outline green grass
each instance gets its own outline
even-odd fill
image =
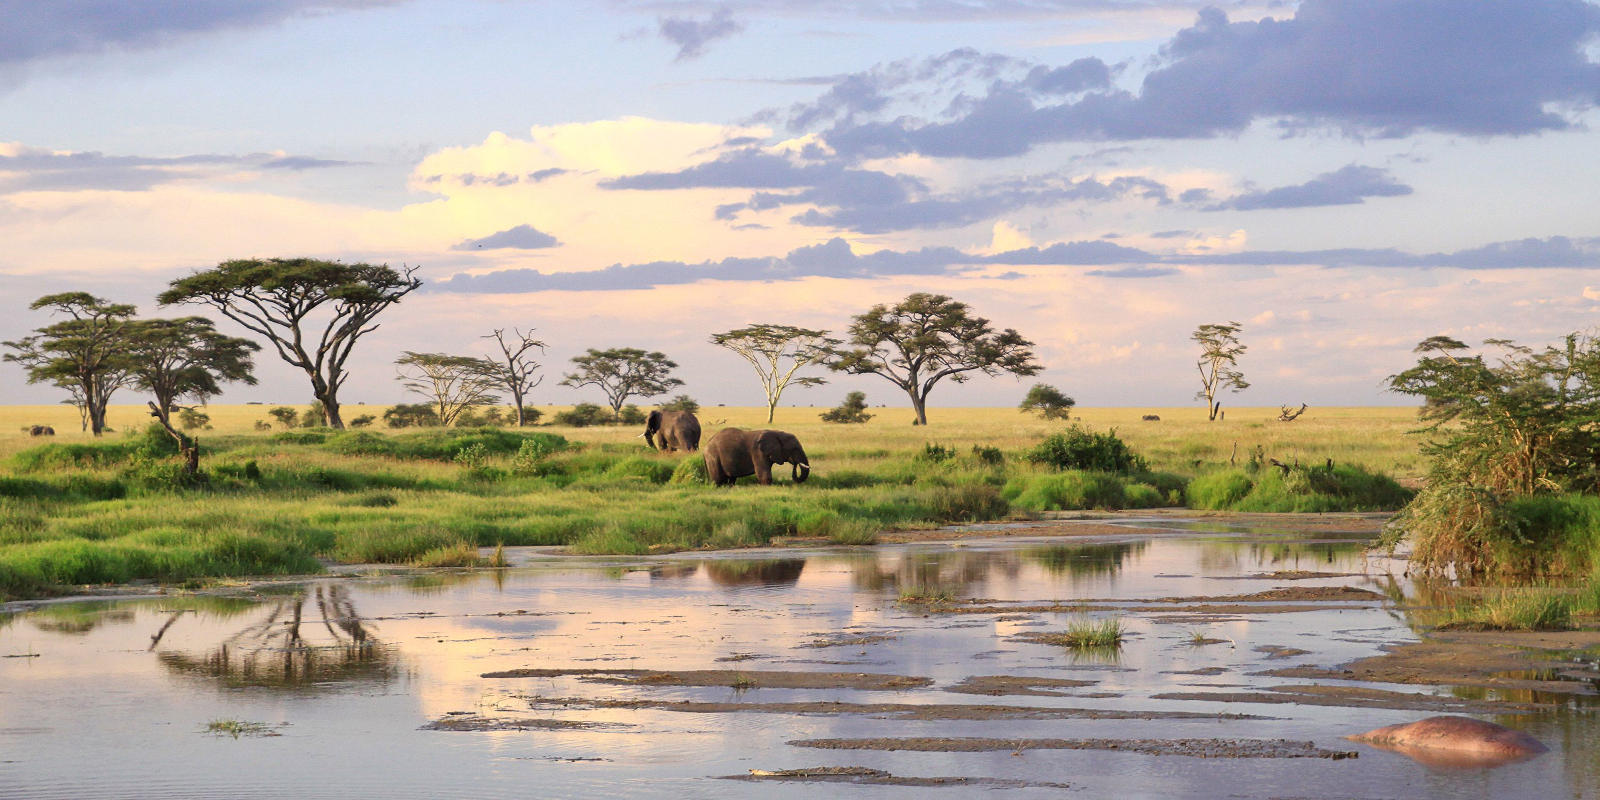
[[[275,737],[281,735],[274,727],[264,723],[244,721],[235,719],[217,719],[208,723],[204,731],[217,736],[229,736],[234,739],[238,739],[242,736],[261,737]]]
[[[781,408],[776,426],[798,433],[813,460],[813,480],[798,487],[779,469],[775,486],[709,487],[699,454],[661,454],[642,447],[633,428],[598,428],[251,431],[265,407],[208,408],[216,430],[201,433],[203,482],[182,482],[166,437],[120,432],[96,441],[44,415],[63,434],[50,443],[0,432],[0,598],[33,597],[76,585],[150,580],[177,583],[232,576],[301,574],[320,571],[323,562],[461,565],[477,563],[479,547],[562,544],[579,553],[636,554],[698,548],[761,546],[780,536],[816,537],[840,544],[869,544],[882,530],[990,520],[1060,509],[1150,507],[1182,504],[1195,468],[1182,461],[1199,452],[1231,453],[1219,440],[1304,434],[1296,452],[1345,452],[1344,434],[1326,440],[1328,428],[1205,424],[1162,409],[1163,423],[1138,423],[1139,409],[1106,411],[1132,448],[1185,454],[1149,457],[1150,471],[1126,475],[1054,469],[1023,457],[1047,434],[1063,428],[1003,408],[936,411],[929,429],[882,421],[844,427],[819,423],[814,410]],[[765,410],[713,408],[700,414],[710,433],[724,425],[763,427]],[[0,409],[25,420],[55,408]],[[132,426],[140,418],[115,409],[112,426]],[[1353,505],[1361,493],[1329,496]],[[1212,474],[1225,465],[1211,462],[1198,472]]]
[[[1566,630],[1573,627],[1572,615],[1575,609],[1586,606],[1588,598],[1567,592],[1544,589],[1516,589],[1500,591],[1480,600],[1464,602],[1456,605],[1439,625],[1440,629],[1505,630],[1531,631],[1536,630]],[[1587,591],[1594,593],[1593,585]]]
[[[1107,618],[1099,620],[1083,619],[1071,622],[1064,632],[1042,636],[1042,641],[1076,650],[1112,650],[1120,647],[1126,634],[1119,618]]]

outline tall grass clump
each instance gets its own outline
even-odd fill
[[[1191,507],[1200,509],[1290,513],[1301,512],[1364,511],[1395,510],[1404,505],[1412,495],[1389,476],[1370,472],[1361,467],[1345,465],[1310,467],[1268,467],[1224,469],[1198,476],[1188,484],[1187,497]]]
[[[1526,589],[1500,592],[1481,601],[1461,604],[1455,607],[1446,620],[1438,626],[1442,629],[1505,630],[1564,630],[1572,628],[1572,613],[1581,600],[1567,594],[1541,589]]]
[[[1057,634],[1048,634],[1041,638],[1049,643],[1077,650],[1113,650],[1120,647],[1127,633],[1118,618],[1108,618],[1100,620],[1081,619],[1071,622],[1065,631]]]
[[[1005,499],[1018,508],[1030,511],[1095,509],[1114,510],[1125,508],[1126,498],[1122,481],[1116,475],[1078,470],[1071,470],[1066,472],[1020,477],[1008,482],[1002,493]]]

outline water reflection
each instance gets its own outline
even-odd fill
[[[1079,577],[1113,577],[1121,571],[1124,561],[1145,551],[1148,541],[1101,544],[1063,545],[1050,545],[1033,548],[1022,551],[1023,557],[1041,566],[1052,575]]]
[[[312,588],[246,607],[230,606],[206,609],[182,608],[172,610],[152,636],[150,648],[163,666],[177,674],[215,679],[228,688],[251,687],[299,689],[326,684],[357,682],[387,682],[398,673],[396,650],[378,641],[357,611],[345,586],[321,583]],[[159,649],[170,630],[190,612],[223,619],[250,614],[256,618],[207,650]]]
[[[806,565],[806,559],[789,559],[750,560],[709,560],[702,566],[709,579],[719,587],[772,587],[791,586],[797,583]]]
[[[117,604],[110,601],[88,603],[76,603],[46,606],[29,615],[29,623],[39,631],[77,636],[84,636],[103,625],[127,624],[134,620],[134,611],[123,604]]]

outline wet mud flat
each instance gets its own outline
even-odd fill
[[[1528,796],[1600,797],[1600,741],[1590,663],[1564,655],[1600,647],[1585,631],[1520,641],[1469,631],[1434,632],[1412,619],[1404,565],[1373,558],[1358,533],[1373,515],[1329,515],[1261,533],[1270,520],[1160,516],[1145,530],[1126,518],[1050,521],[1015,531],[865,549],[826,548],[632,558],[524,558],[517,569],[340,578],[237,595],[43,606],[0,617],[0,654],[29,654],[0,664],[0,797],[246,796],[368,797],[376,779],[401,798],[451,795],[601,797],[714,797],[850,795],[923,798],[928,791],[984,789],[1005,797],[1110,796],[1213,797],[1219,785],[1240,798]],[[1497,768],[1440,768],[1343,737],[1448,712],[1501,722],[1549,744],[1549,754]],[[1073,627],[1115,620],[1123,635],[1115,647],[1065,646]],[[284,735],[264,740],[200,735],[217,722],[272,725]]]

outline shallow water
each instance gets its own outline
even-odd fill
[[[1339,737],[1439,712],[1154,698],[1164,693],[1244,691],[1304,682],[1252,674],[1295,664],[1331,666],[1416,638],[1403,615],[1381,601],[1330,603],[1295,613],[1200,613],[1150,599],[1245,594],[1283,586],[1356,586],[1399,597],[1410,589],[1391,563],[1368,557],[1349,536],[1190,530],[1164,519],[1161,530],[1100,537],[998,539],[853,549],[638,558],[559,558],[524,550],[518,568],[488,572],[337,578],[236,598],[173,598],[58,604],[0,617],[0,733],[0,797],[540,797],[963,796],[977,786],[1004,796],[1452,798],[1600,796],[1600,726],[1589,703],[1574,703],[1559,711],[1490,717],[1529,732],[1552,748],[1545,756],[1493,769],[1440,770]],[[1290,739],[1360,758],[1202,758],[1094,750],[1003,749],[981,752],[831,750],[790,744],[796,740],[868,737],[982,737],[1012,739]],[[905,719],[889,714],[789,710],[685,712],[674,701],[747,704],[829,701],[945,706],[981,704],[1108,711],[1199,712],[1198,718]],[[1118,651],[1080,654],[1022,637],[1063,630],[1081,614],[1049,611],[947,615],[897,601],[911,591],[995,605],[1093,602],[1092,617],[1120,616],[1131,636]],[[871,767],[905,778],[962,777],[970,782],[934,788],[727,780],[721,776],[817,766]],[[530,668],[561,670],[735,670],[724,686],[599,683],[588,675],[485,679],[483,673]],[[771,672],[881,673],[932,679],[927,687],[884,690],[764,688],[752,677]],[[1086,681],[1042,694],[993,696],[950,691],[967,677],[997,675]],[[439,721],[523,720],[522,730],[430,730]],[[257,723],[271,736],[208,732],[213,721]],[[1283,570],[1356,574],[1290,581],[1260,575]],[[1378,685],[1396,691],[1472,697],[1483,692]],[[594,707],[599,700],[654,702],[647,708]],[[1221,642],[1196,646],[1196,634]]]

